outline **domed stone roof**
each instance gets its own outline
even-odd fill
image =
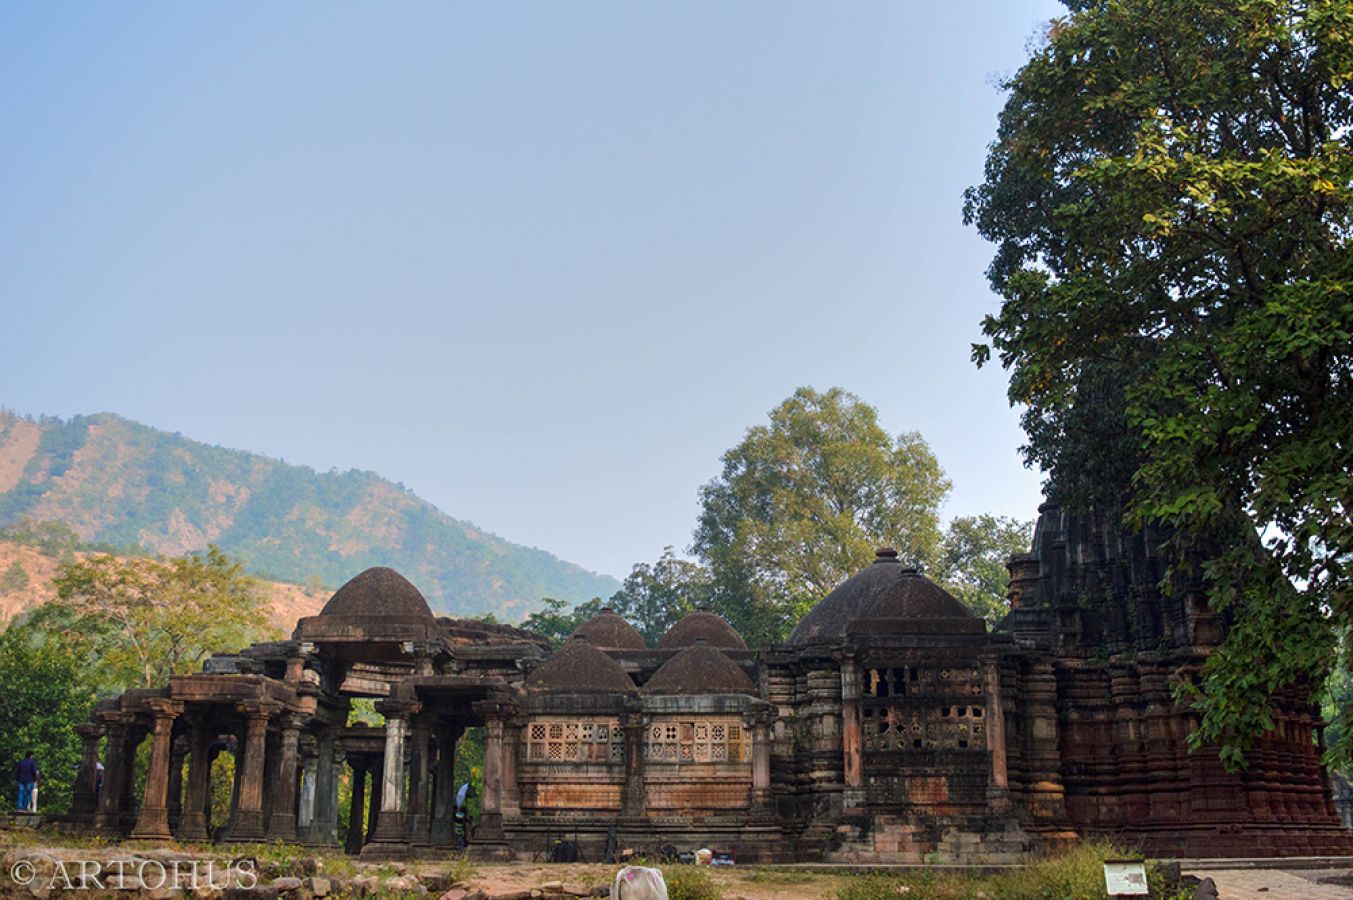
[[[636,693],[637,689],[633,681],[617,662],[590,642],[587,637],[575,635],[526,678],[525,685],[529,690],[551,693]]]
[[[414,585],[393,569],[385,567],[372,567],[358,574],[337,590],[320,612],[321,617],[341,616],[395,618],[432,617],[432,612],[424,597]]]
[[[594,647],[606,650],[645,650],[648,646],[641,634],[628,622],[609,607],[604,607],[596,615],[578,627],[572,635],[586,637]]]
[[[746,643],[727,621],[717,614],[698,608],[674,624],[658,642],[657,648],[661,650],[678,649],[693,646],[698,638],[702,638],[711,646],[726,649],[746,650]]]
[[[645,692],[655,694],[756,694],[755,687],[741,667],[722,652],[697,638],[696,643],[680,651],[658,669],[645,685]]]
[[[813,608],[799,623],[789,637],[789,644],[797,646],[841,641],[850,633],[919,633],[980,634],[985,632],[984,622],[961,603],[933,582],[921,575],[915,567],[901,565],[893,549],[885,548],[877,552],[874,564],[846,580]]]

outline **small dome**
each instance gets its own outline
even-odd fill
[[[985,631],[985,623],[959,601],[933,582],[921,575],[915,567],[901,565],[894,549],[884,548],[877,551],[874,564],[848,579],[819,602],[799,623],[789,637],[789,644],[797,646],[841,641],[850,633],[890,633],[909,632],[979,634]]]
[[[431,610],[425,599],[414,585],[393,569],[385,567],[372,567],[358,574],[337,590],[320,612],[320,616],[346,616],[391,618],[432,617]]]
[[[596,647],[584,636],[574,636],[525,679],[525,686],[529,690],[551,693],[636,693],[635,684],[616,661]]]
[[[645,692],[655,694],[756,694],[755,688],[743,669],[721,651],[698,639],[695,644],[682,650],[662,665],[645,685]]]
[[[644,650],[648,647],[641,634],[628,622],[608,606],[600,610],[598,614],[577,628],[572,636],[581,636],[587,638],[594,647],[606,650]]]
[[[697,638],[702,638],[711,646],[724,649],[746,650],[746,643],[727,621],[718,615],[703,609],[696,609],[674,624],[658,642],[657,648],[661,650],[679,649],[692,646],[696,643]]]

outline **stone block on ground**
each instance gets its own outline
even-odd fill
[[[403,894],[427,894],[428,890],[415,875],[403,874],[384,881],[381,886],[385,889],[399,892]]]

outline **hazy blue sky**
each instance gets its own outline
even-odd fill
[[[0,15],[0,406],[61,416],[109,410],[184,435],[317,467],[369,468],[410,487],[452,515],[615,576],[691,537],[699,486],[719,472],[719,456],[799,385],[845,387],[876,406],[890,431],[920,430],[955,483],[945,516],[986,511],[1032,518],[1041,479],[1020,465],[1020,434],[1000,369],[975,370],[967,359],[982,316],[996,307],[983,276],[990,249],[961,224],[961,190],[978,180],[1001,100],[993,81],[1020,66],[1031,36],[1062,7],[1044,1],[777,3],[3,3]]]

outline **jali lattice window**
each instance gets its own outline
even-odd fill
[[[860,723],[863,747],[866,751],[917,752],[984,750],[986,746],[984,688],[981,669],[964,667],[901,666],[871,668],[866,671],[860,703]]]
[[[657,762],[680,763],[743,762],[749,758],[750,749],[745,727],[738,721],[675,721],[655,723],[649,727],[645,744],[646,758]]]
[[[602,763],[623,761],[624,755],[623,735],[618,722],[613,720],[567,721],[533,720],[525,730],[526,758],[527,762],[552,763]]]

